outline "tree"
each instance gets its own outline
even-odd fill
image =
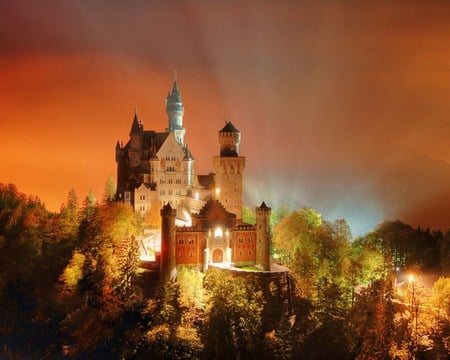
[[[255,211],[246,206],[243,206],[242,209],[242,220],[247,223],[251,224],[255,224],[256,222],[256,216]]]
[[[305,208],[300,211],[293,212],[289,215],[283,218],[278,225],[274,227],[273,245],[274,245],[276,251],[284,262],[289,266],[293,261],[294,256],[298,252],[303,252],[308,250],[304,247],[311,243],[311,238],[313,230],[322,224],[322,220],[321,215],[316,213],[311,209]]]
[[[109,175],[105,184],[105,187],[103,197],[103,203],[107,203],[114,202],[116,198],[116,184],[112,175]]]
[[[440,277],[433,285],[431,295],[428,304],[430,308],[431,316],[429,323],[430,327],[430,337],[433,343],[433,348],[432,353],[434,358],[443,360],[448,358],[448,354],[450,353],[450,277]]]
[[[274,210],[271,214],[271,218],[270,220],[271,226],[275,226],[285,217],[289,215],[292,211],[286,206],[282,205]]]
[[[352,350],[353,356],[357,359],[369,359],[373,358],[380,359],[391,359],[391,347],[394,340],[394,311],[392,301],[392,285],[390,281],[378,280],[372,283],[369,287],[365,288],[357,295],[355,304],[350,313],[350,326],[348,335],[352,345]]]
[[[75,238],[78,230],[79,222],[79,217],[78,196],[73,188],[68,192],[67,203],[61,206],[60,215],[60,220],[61,228],[63,236],[72,240],[72,242]]]
[[[136,222],[133,211],[129,205],[122,203],[107,203],[96,208],[87,224],[84,232],[80,233],[81,241],[79,248],[74,253],[72,258],[61,277],[67,287],[76,290],[70,293],[72,308],[67,310],[67,315],[63,325],[63,331],[69,338],[73,345],[70,350],[70,356],[90,356],[95,357],[102,353],[120,354],[122,350],[119,345],[126,338],[125,334],[136,325],[139,318],[135,315],[142,303],[142,298],[140,292],[134,284],[134,278],[138,263],[137,245],[133,236],[136,231]]]
[[[444,237],[442,238],[440,246],[440,265],[443,273],[447,275],[450,275],[450,231],[447,231]]]
[[[316,300],[319,283],[325,279],[340,286],[342,282],[344,260],[348,253],[350,248],[351,232],[345,220],[338,220],[332,223],[326,221],[312,209],[304,209],[292,213],[284,218],[274,229],[273,243],[275,248],[275,252],[279,254],[284,263],[290,268],[297,283],[297,288],[300,296]]]
[[[207,293],[205,320],[201,330],[201,336],[204,346],[205,357],[209,359],[247,359],[255,356],[263,341],[261,312],[263,308],[263,302],[262,293],[253,282],[238,275],[234,276],[230,273],[219,269],[209,269],[205,277],[205,286]]]

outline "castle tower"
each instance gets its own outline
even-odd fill
[[[130,166],[133,167],[140,165],[140,162],[142,154],[142,147],[143,127],[138,120],[137,109],[135,109],[135,113],[132,124],[130,132],[130,146],[129,150]]]
[[[169,119],[169,125],[166,131],[172,131],[179,144],[184,144],[184,137],[186,130],[183,126],[183,122],[184,108],[182,102],[181,95],[178,87],[176,75],[175,77],[172,92],[169,92],[166,98],[166,111],[168,115]]]
[[[160,269],[160,276],[163,281],[175,280],[176,274],[176,251],[175,226],[176,210],[171,207],[169,203],[161,208],[161,246]]]
[[[239,156],[239,147],[241,135],[239,130],[236,129],[230,121],[226,121],[225,127],[218,132],[218,137],[220,148],[220,155],[213,158],[216,175],[216,197],[224,206],[228,211],[236,215],[237,219],[242,219],[242,197],[243,187],[242,183],[243,177],[243,173],[245,166],[245,157]]]
[[[263,201],[261,206],[256,208],[256,227],[257,231],[256,256],[256,266],[261,268],[266,271],[270,271],[270,242],[271,238],[270,231],[270,222],[271,208],[267,207]]]

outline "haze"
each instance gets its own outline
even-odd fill
[[[450,229],[450,46],[450,3],[443,1],[346,1],[341,3],[336,1],[223,1],[32,1],[20,2],[0,0],[0,143],[2,147],[0,162],[0,182],[14,182],[21,191],[39,196],[51,210],[58,210],[73,186],[81,199],[92,188],[100,199],[108,174],[116,174],[114,151],[116,140],[127,141],[135,106],[147,129],[163,130],[167,123],[164,100],[176,70],[185,108],[186,140],[196,160],[197,174],[212,171],[212,156],[218,153],[217,132],[229,117],[242,133],[241,154],[247,157],[245,180],[245,200],[251,207],[264,201],[270,206],[312,207],[329,219],[345,218],[356,235],[367,231],[384,219],[398,219],[416,226]]]

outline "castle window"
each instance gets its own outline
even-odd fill
[[[251,250],[247,253],[250,255],[252,255],[252,251]]]
[[[238,241],[239,243],[243,243],[244,240],[243,236],[239,236]]]
[[[160,184],[164,184],[165,183],[165,179],[160,179]]]
[[[181,184],[181,182],[182,184],[181,179],[176,179],[176,184]]]
[[[188,243],[190,244],[194,244],[194,240],[190,238],[189,240],[188,238]]]
[[[189,254],[190,259],[191,258],[193,257],[193,253],[191,251]]]
[[[182,256],[183,258],[183,253],[181,251],[179,254],[180,259]]]
[[[184,239],[180,239],[179,242],[179,244],[184,244]]]
[[[165,195],[165,190],[160,190],[160,195]]]
[[[145,195],[140,195],[140,200],[145,200]]]
[[[251,243],[253,242],[253,237],[251,236],[249,237],[248,238],[248,242]]]
[[[240,249],[239,254],[241,257],[243,253],[242,254],[242,250],[241,251]]]
[[[172,195],[172,190],[168,190],[168,195]]]
[[[140,206],[140,211],[143,212],[147,209],[146,208],[145,206]]]
[[[168,181],[169,184],[172,184],[173,182],[172,178],[171,180],[170,178]]]

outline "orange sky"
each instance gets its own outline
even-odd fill
[[[241,154],[247,157],[245,200],[250,207],[264,201],[274,207],[284,204],[293,207],[311,206],[330,219],[342,217],[348,220],[356,234],[366,231],[383,219],[401,219],[414,225],[450,228],[450,48],[446,46],[450,37],[450,2],[407,1],[345,2],[285,1],[228,1],[224,3],[192,1],[38,1],[16,2],[0,0],[0,142],[3,154],[0,158],[0,182],[14,182],[21,191],[38,195],[50,209],[57,210],[73,186],[81,199],[91,187],[100,199],[107,176],[115,173],[114,147],[117,140],[126,141],[136,105],[147,129],[163,130],[167,123],[163,100],[171,87],[173,69],[176,68],[185,109],[186,139],[197,161],[197,173],[212,170],[211,156],[217,154],[217,132],[229,116],[242,132]]]

